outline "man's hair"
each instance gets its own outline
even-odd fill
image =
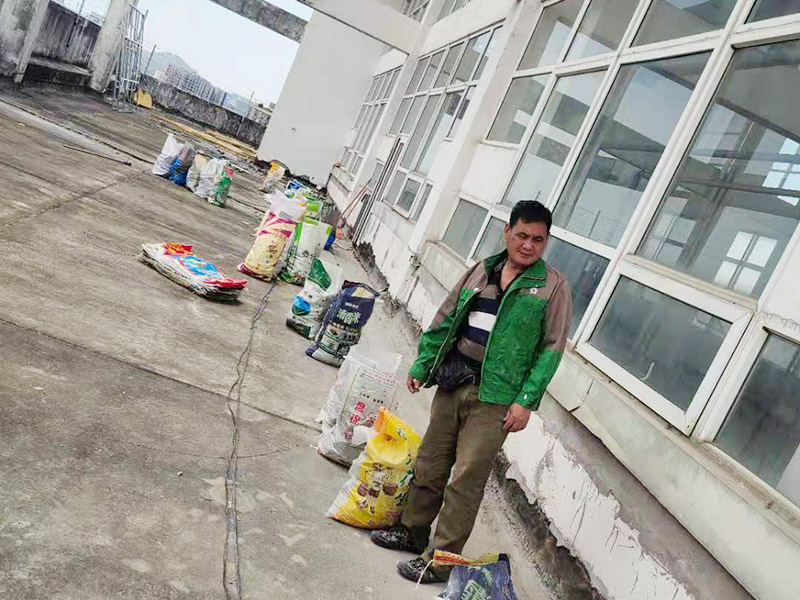
[[[538,201],[530,200],[524,200],[517,203],[512,210],[510,216],[509,225],[512,229],[517,222],[532,223],[540,222],[545,224],[549,234],[552,223],[552,215],[551,211]]]

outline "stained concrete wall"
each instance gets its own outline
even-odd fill
[[[144,76],[142,80],[142,88],[151,94],[156,105],[169,111],[177,113],[191,120],[246,142],[256,147],[260,144],[266,127],[254,121],[247,119],[242,120],[241,116],[225,108],[216,105],[180,90],[173,86],[157,80],[149,76]]]
[[[82,67],[87,67],[100,30],[100,25],[81,17],[76,13],[61,5],[50,1],[46,11],[44,20],[36,40],[33,50],[32,55],[59,61]]]
[[[43,11],[46,0],[1,0],[0,5],[0,76],[14,76],[27,62],[27,57],[44,15]]]

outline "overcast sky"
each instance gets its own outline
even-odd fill
[[[270,30],[231,12],[208,0],[140,0],[138,5],[140,9],[149,11],[145,26],[145,64],[153,45],[157,45],[157,51],[168,51],[180,56],[203,76],[217,86],[246,97],[255,91],[255,98],[264,102],[276,102],[299,45]],[[293,0],[269,0],[273,4],[308,20],[313,10]]]

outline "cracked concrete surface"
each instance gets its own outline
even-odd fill
[[[239,304],[213,304],[176,285],[136,260],[142,242],[169,240],[194,244],[198,252],[231,274],[248,249],[261,202],[257,176],[236,174],[234,195],[238,198],[224,211],[149,173],[149,165],[133,158],[130,166],[64,148],[65,141],[112,155],[155,156],[167,133],[145,114],[119,115],[93,99],[41,91],[9,98],[18,108],[0,105],[0,334],[0,597],[18,600],[223,598],[223,552],[226,542],[225,477],[233,430],[225,398],[237,377],[236,364],[248,341],[251,320],[268,285],[251,280]],[[394,564],[403,556],[372,547],[365,533],[325,519],[325,512],[346,478],[346,471],[316,455],[315,417],[337,371],[303,356],[307,342],[284,327],[285,314],[298,288],[280,283],[267,299],[265,314],[254,329],[247,375],[242,382],[236,493],[236,523],[242,599],[432,598],[438,590],[414,587],[396,576]],[[513,536],[503,527],[502,508],[490,499],[466,553],[500,550],[514,552]],[[407,362],[413,351],[413,337],[381,307],[367,328],[364,344],[403,352]],[[426,425],[429,397],[402,394],[398,412],[422,433]],[[368,277],[344,246],[334,254],[350,279]],[[531,573],[515,574],[520,598],[540,597]]]

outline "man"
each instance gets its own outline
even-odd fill
[[[408,502],[399,525],[389,530],[372,532],[372,541],[382,547],[421,554],[417,558],[397,564],[400,574],[407,579],[431,583],[447,580],[449,571],[428,567],[434,549],[460,554],[471,533],[496,456],[509,433],[523,430],[540,401],[560,362],[569,331],[572,305],[568,282],[540,258],[547,245],[552,218],[550,211],[537,201],[521,201],[514,208],[504,231],[506,250],[473,266],[448,295],[428,330],[421,337],[417,358],[409,372],[407,387],[414,394],[422,387],[439,386],[432,403],[430,423],[418,453]],[[438,514],[438,523],[431,547],[429,541],[431,526]]]

